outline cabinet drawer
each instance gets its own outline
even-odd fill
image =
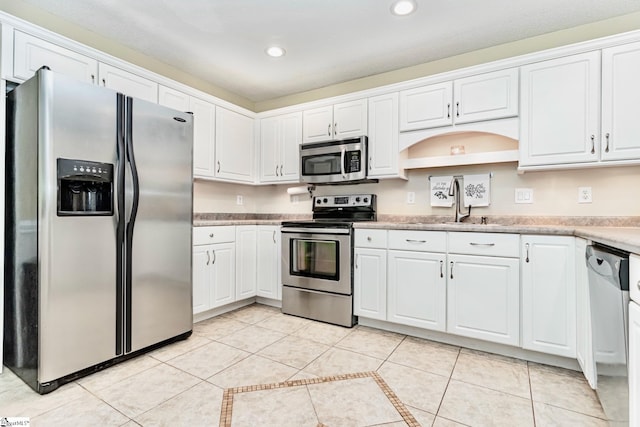
[[[355,243],[355,247],[372,248],[387,248],[387,230],[373,229],[355,229],[355,235],[354,239]]]
[[[199,245],[229,242],[235,242],[235,226],[213,226],[211,227],[193,227],[193,245]]]
[[[493,256],[512,257],[519,257],[519,235],[513,234],[491,233],[459,232],[449,232],[449,253]]]
[[[432,231],[400,230],[391,230],[389,233],[389,249],[429,252],[446,252],[446,232]]]

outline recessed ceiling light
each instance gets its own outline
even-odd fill
[[[400,0],[393,3],[391,7],[391,12],[395,15],[400,16],[404,16],[408,15],[412,13],[417,9],[417,3],[413,0]]]
[[[276,46],[271,46],[266,49],[265,52],[268,56],[273,57],[275,58],[284,56],[286,52],[283,48]]]

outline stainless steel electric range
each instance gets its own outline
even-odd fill
[[[317,196],[313,198],[313,219],[309,221],[284,222],[282,226],[282,312],[285,313],[348,327],[355,325],[358,319],[353,315],[353,223],[357,221],[376,221],[376,194],[360,194],[355,195]]]

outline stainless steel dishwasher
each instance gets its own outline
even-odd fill
[[[592,335],[592,347],[596,378],[596,390],[606,416],[611,421],[623,423],[629,420],[628,369],[628,315],[629,293],[629,253],[599,244],[587,246],[586,257],[588,271]]]

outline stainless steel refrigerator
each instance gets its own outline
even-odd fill
[[[33,78],[15,88],[7,97],[6,223],[4,362],[38,393],[47,393],[65,382],[128,358],[138,353],[190,335],[192,330],[192,159],[193,115],[125,96],[105,88],[79,82],[42,68]]]

